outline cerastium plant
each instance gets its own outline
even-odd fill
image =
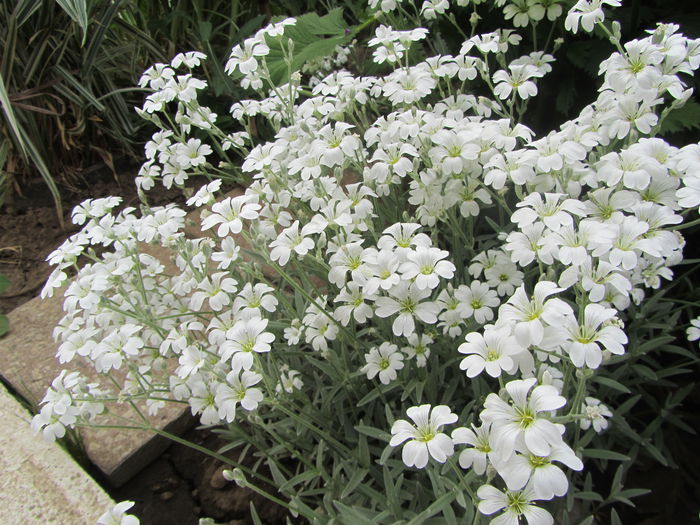
[[[300,74],[295,56],[314,57],[313,39],[303,48],[287,35],[311,31],[323,45],[343,19],[287,19],[269,26],[233,49],[225,70],[261,96],[233,104],[230,112],[241,128],[221,129],[218,116],[197,101],[207,84],[195,76],[204,54],[186,53],[146,71],[140,84],[152,90],[140,113],[160,128],[146,146],[146,161],[136,179],[144,204],[112,214],[119,198],[88,200],[73,211],[74,222],[85,226],[48,258],[56,267],[43,294],[65,285],[65,318],[56,329],[61,363],[87,358],[103,380],[94,384],[67,369],[53,383],[33,424],[48,439],[62,436],[67,426],[98,425],[112,403],[130,403],[135,417],[123,427],[151,428],[147,418],[169,402],[187,403],[204,425],[223,427],[220,434],[256,461],[247,464],[219,456],[234,467],[227,475],[314,523],[513,523],[592,522],[603,507],[642,493],[621,487],[620,470],[610,497],[601,496],[582,460],[630,462],[622,453],[596,446],[598,433],[630,428],[603,393],[634,388],[608,376],[638,350],[627,348],[626,316],[681,263],[684,240],[677,227],[699,202],[700,145],[675,148],[656,136],[663,118],[691,96],[683,79],[700,66],[700,41],[686,39],[674,25],[660,25],[639,41],[620,42],[619,25],[606,23],[601,5],[618,6],[619,0],[579,0],[563,21],[568,31],[604,30],[618,50],[599,66],[604,80],[596,100],[548,135],[539,138],[526,126],[528,103],[553,65],[553,40],[545,48],[518,52],[519,34],[509,29],[469,36],[454,53],[423,57],[432,46],[430,24],[455,20],[447,0],[425,2],[420,14],[398,1],[370,0],[369,5],[402,29],[380,23],[369,42],[374,62],[388,68],[381,76],[358,76],[336,65],[348,55],[341,46],[326,64],[336,68],[327,75]],[[518,28],[562,21],[560,1],[495,2]],[[185,234],[186,211],[174,205],[149,207],[146,192],[157,183],[192,189],[187,205],[201,211],[201,235]],[[144,243],[161,246],[172,254],[175,269],[143,250]],[[261,117],[269,119],[275,139],[254,144]],[[222,195],[222,180],[241,180],[250,177],[244,192]],[[122,519],[124,504],[104,519]],[[288,83],[273,83],[272,67]],[[233,152],[245,157],[239,170]]]

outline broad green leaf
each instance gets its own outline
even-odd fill
[[[290,72],[299,71],[303,65],[307,62],[327,56],[333,52],[337,46],[348,42],[352,36],[352,32],[344,22],[341,9],[337,8],[322,17],[315,13],[308,13],[297,18],[295,24],[285,28],[284,34],[280,37],[274,38],[268,37],[267,41],[270,51],[265,60],[273,83],[279,85],[286,83],[289,79]],[[290,40],[293,48],[291,63],[287,63],[287,57]]]
[[[700,103],[690,100],[681,107],[674,109],[667,114],[660,127],[659,132],[662,135],[668,133],[674,133],[686,130],[692,130],[700,128]]]

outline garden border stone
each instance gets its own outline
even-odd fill
[[[115,503],[104,490],[56,443],[48,443],[32,433],[29,424],[32,415],[0,384],[0,415],[4,424],[0,427],[0,446],[3,451],[0,455],[0,501],[0,523],[40,523],[46,525],[86,524],[94,522]]]

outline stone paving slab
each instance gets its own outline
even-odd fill
[[[0,340],[0,373],[15,390],[32,405],[37,406],[43,397],[47,388],[62,368],[55,356],[57,346],[52,337],[53,329],[62,317],[62,293],[58,292],[53,297],[45,299],[35,298],[15,309],[8,315],[11,331],[6,337]],[[81,430],[84,445],[90,459],[105,475],[113,486],[120,486],[168,447],[169,441],[145,431],[85,428]],[[192,424],[187,405],[167,403],[157,416],[150,418],[153,426],[177,434],[182,432]],[[125,403],[121,405],[110,405],[110,413],[136,420],[136,415],[130,406]],[[81,365],[77,359],[71,363],[71,369],[79,370],[88,380],[97,381],[99,376],[93,368]],[[145,412],[145,407],[139,407]]]
[[[47,443],[33,433],[28,425],[32,415],[0,384],[0,417],[3,423],[0,427],[0,473],[0,524],[70,525],[95,524],[97,520],[113,503],[111,499],[97,483],[56,443]]]

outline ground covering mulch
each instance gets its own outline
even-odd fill
[[[252,523],[249,514],[249,501],[254,502],[264,523],[275,525],[284,522],[285,511],[227,480],[222,475],[225,465],[219,461],[179,444],[172,444],[164,454],[149,465],[121,488],[110,487],[95,468],[86,467],[116,501],[132,500],[137,503],[132,510],[141,520],[142,525],[196,525],[200,517],[208,517],[226,525],[241,525]],[[24,187],[22,195],[15,195],[0,211],[0,272],[9,278],[11,286],[0,298],[0,313],[5,313],[38,295],[51,269],[45,261],[47,255],[79,228],[70,222],[71,208],[85,199],[117,195],[123,198],[122,206],[138,206],[138,199],[133,182],[134,166],[126,166],[119,171],[125,174],[117,178],[107,167],[85,174],[84,180],[70,191],[64,188],[64,227],[58,219],[55,206],[46,187],[40,183]],[[676,434],[681,441],[672,445],[674,449],[686,451],[679,469],[663,467],[650,461],[641,461],[633,467],[628,477],[627,487],[642,487],[652,489],[649,495],[635,499],[636,508],[622,509],[622,522],[643,525],[663,525],[671,523],[699,523],[700,497],[696,474],[700,471],[699,439],[691,434]],[[191,429],[185,438],[214,450],[226,444],[208,430]],[[184,201],[179,191],[156,188],[148,194],[152,206]],[[608,523],[609,511],[604,511],[596,523]],[[597,478],[601,491],[607,480]],[[696,389],[693,405],[700,406]]]

